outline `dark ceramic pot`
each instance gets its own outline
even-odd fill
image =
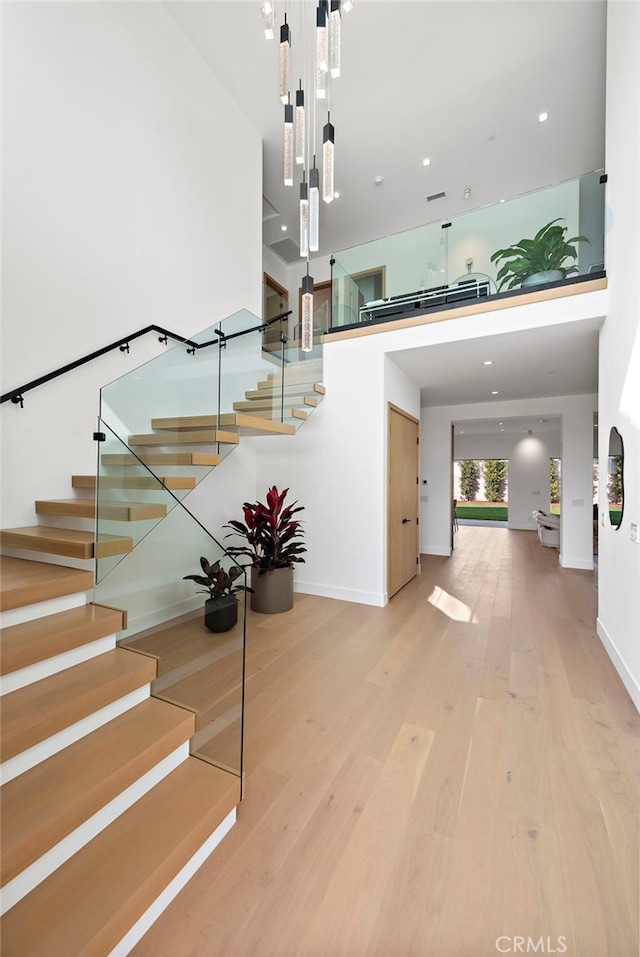
[[[270,570],[259,576],[257,568],[251,568],[251,586],[254,592],[251,596],[251,609],[256,612],[267,614],[279,613],[290,610],[293,606],[293,567],[284,567]]]
[[[238,619],[238,602],[236,596],[234,595],[221,599],[207,599],[205,603],[204,616],[204,623],[206,628],[211,632],[218,633],[227,631],[234,627]]]

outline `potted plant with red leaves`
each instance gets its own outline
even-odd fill
[[[237,623],[238,615],[238,604],[237,593],[245,590],[251,592],[251,588],[242,583],[235,584],[245,571],[239,565],[233,565],[227,569],[222,566],[220,560],[211,565],[205,557],[200,557],[200,563],[203,575],[186,575],[182,580],[191,580],[198,584],[203,586],[203,592],[210,597],[205,601],[204,620],[205,627],[212,632],[218,633],[228,631]]]
[[[252,589],[251,608],[255,611],[270,614],[289,610],[293,604],[293,568],[295,563],[305,562],[302,555],[307,549],[300,543],[304,533],[300,521],[292,517],[304,509],[295,502],[285,506],[284,501],[290,489],[280,492],[275,485],[267,491],[266,504],[260,502],[243,504],[244,522],[231,519],[225,527],[231,529],[226,538],[235,536],[244,539],[243,545],[231,545],[226,551],[236,559],[246,558],[251,569],[251,585]]]

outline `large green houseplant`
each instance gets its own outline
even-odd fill
[[[205,627],[209,630],[217,633],[229,630],[237,623],[238,615],[238,604],[237,593],[245,590],[251,592],[251,588],[242,583],[237,583],[243,574],[243,569],[237,564],[225,569],[219,560],[212,564],[204,557],[200,557],[201,574],[184,575],[183,580],[191,580],[203,587],[201,592],[210,595],[205,602],[204,617]]]
[[[243,503],[244,522],[232,519],[224,528],[232,529],[226,537],[238,537],[244,540],[242,545],[230,545],[226,551],[236,559],[248,559],[247,565],[251,567],[251,582],[252,590],[251,607],[255,612],[274,613],[289,610],[293,604],[293,565],[305,561],[302,555],[307,549],[300,543],[304,533],[300,521],[292,517],[304,509],[295,502],[285,506],[284,502],[289,489],[280,492],[275,485],[268,490],[265,502]]]
[[[523,238],[513,246],[497,250],[491,257],[492,264],[505,259],[496,276],[499,292],[505,286],[507,290],[519,286],[524,286],[560,280],[579,271],[575,261],[577,254],[575,243],[591,241],[583,234],[566,239],[568,227],[558,225],[562,217],[551,221],[540,229],[532,239]]]

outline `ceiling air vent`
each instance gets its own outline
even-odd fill
[[[444,198],[446,194],[444,191],[442,191],[427,196],[426,199],[427,202],[430,202]]]
[[[301,259],[299,246],[290,238],[285,238],[269,245],[270,250],[271,249],[287,263],[300,262]]]

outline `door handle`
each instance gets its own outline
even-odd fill
[[[404,518],[403,517],[402,522],[403,525],[411,521],[410,520],[409,518]]]

